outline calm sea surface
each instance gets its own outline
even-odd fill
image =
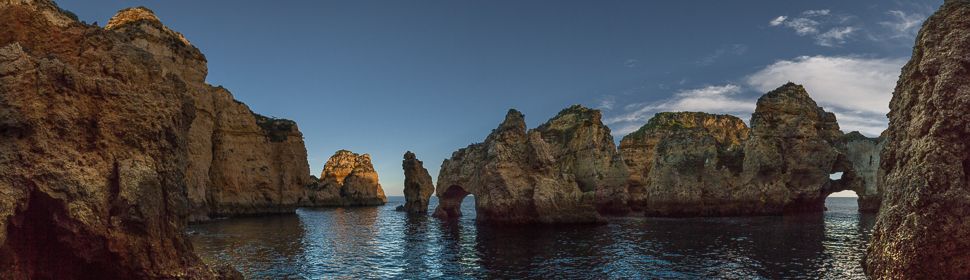
[[[462,211],[466,215],[457,222],[445,222],[429,217],[409,218],[405,213],[392,210],[405,202],[403,197],[389,197],[387,205],[378,207],[302,208],[295,214],[218,220],[209,224],[189,226],[191,240],[200,256],[210,263],[231,263],[250,279],[381,279],[470,278],[491,279],[502,278],[607,279],[627,278],[698,279],[720,278],[737,279],[864,279],[860,263],[875,223],[875,215],[857,213],[856,198],[827,198],[828,211],[823,213],[775,217],[711,218],[653,218],[631,217],[611,218],[609,225],[593,227],[566,227],[517,229],[476,226],[473,196],[464,200]],[[433,196],[429,213],[438,204]]]

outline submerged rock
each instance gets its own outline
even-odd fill
[[[409,151],[404,155],[402,166],[405,174],[404,187],[404,192],[406,203],[401,210],[410,213],[414,213],[427,214],[430,197],[434,194],[435,188],[427,169],[423,168],[423,162],[418,160],[414,154]]]
[[[306,187],[301,202],[302,206],[318,207],[325,206],[353,206],[384,205],[387,201],[383,190],[379,182],[378,175],[373,167],[369,154],[360,155],[346,150],[340,150],[335,153],[326,164],[320,178],[311,177],[311,183]]]
[[[166,28],[152,11],[143,7],[120,10],[109,22],[105,29],[124,34],[132,44],[148,52],[158,61],[163,74],[173,73],[186,83],[187,92],[194,101],[196,112],[189,133],[189,165],[187,170],[190,210],[190,222],[206,221],[212,216],[229,216],[268,213],[285,213],[294,212],[305,187],[309,182],[309,166],[304,142],[295,122],[281,119],[269,118],[254,113],[243,103],[235,100],[230,92],[222,87],[214,87],[206,83],[207,68],[205,56],[179,33]]]
[[[917,37],[911,60],[904,66],[890,103],[888,138],[882,153],[881,167],[885,170],[884,183],[887,188],[863,266],[867,275],[873,279],[970,279],[970,219],[970,158],[970,92],[970,16],[970,0],[947,0],[937,13],[927,19]]]
[[[609,211],[624,211],[626,167],[613,147],[609,129],[600,122],[600,111],[584,108],[578,105],[564,110],[546,123],[531,131],[527,130],[523,115],[514,109],[509,111],[504,122],[481,143],[470,145],[453,153],[451,158],[443,161],[436,188],[440,203],[433,216],[444,219],[461,217],[460,204],[463,198],[470,194],[475,195],[477,222],[488,224],[544,224],[599,223],[604,221],[597,211],[597,207]]]
[[[0,194],[0,279],[221,279],[241,276],[232,269],[210,269],[195,255],[185,233],[188,209],[185,176],[188,163],[189,129],[196,112],[186,82],[176,74],[166,72],[152,54],[133,44],[124,35],[67,19],[66,13],[48,0],[0,1]]]

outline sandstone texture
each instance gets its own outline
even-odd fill
[[[456,151],[442,163],[436,187],[439,205],[432,216],[447,219],[461,216],[460,203],[465,196],[472,193],[475,198],[478,223],[512,225],[545,224],[597,223],[604,222],[596,208],[610,212],[625,211],[627,168],[614,148],[609,129],[600,121],[600,112],[577,105],[564,110],[544,124],[532,130],[527,130],[523,114],[511,109],[504,120],[484,141]]]
[[[360,155],[346,150],[340,150],[335,153],[326,164],[320,178],[312,177],[310,182],[304,191],[301,201],[302,206],[316,207],[331,206],[360,206],[383,205],[387,202],[384,192],[379,182],[378,175],[373,167],[369,154]]]
[[[194,254],[184,232],[188,213],[186,172],[188,164],[189,130],[196,113],[188,85],[180,76],[166,71],[151,53],[132,44],[128,36],[72,20],[49,0],[0,0],[0,195],[0,279],[222,279],[240,276],[236,271],[209,268]]]
[[[758,101],[756,111],[752,116],[750,129],[737,117],[693,112],[659,113],[640,129],[621,140],[619,150],[631,171],[629,179],[629,204],[633,210],[652,216],[707,216],[774,215],[784,213],[825,211],[824,200],[831,193],[850,189],[859,194],[861,211],[874,211],[879,208],[878,168],[881,139],[867,138],[857,132],[845,135],[840,131],[834,114],[826,112],[813,101],[802,86],[789,83],[763,95]],[[830,179],[831,174],[842,172],[842,179]]]
[[[888,136],[880,163],[884,171],[885,195],[863,266],[867,275],[873,279],[970,279],[970,219],[970,161],[970,73],[970,1],[949,0],[944,3],[938,12],[928,18],[916,39],[911,60],[904,66],[890,103]]]
[[[427,169],[423,167],[423,162],[418,160],[414,154],[409,151],[404,155],[402,166],[405,174],[404,185],[404,192],[406,203],[403,210],[409,213],[426,214],[428,210],[430,197],[434,194],[435,187]]]
[[[230,92],[221,86],[214,87],[206,83],[207,69],[205,56],[179,33],[166,28],[152,11],[143,7],[120,10],[109,22],[105,28],[125,35],[132,44],[151,53],[161,66],[163,74],[174,74],[186,83],[187,92],[194,101],[196,112],[189,133],[189,165],[187,171],[190,208],[190,222],[202,222],[216,216],[230,216],[269,213],[291,213],[297,208],[305,186],[309,183],[309,166],[304,141],[294,121],[270,118],[254,113],[243,103],[235,100]]]

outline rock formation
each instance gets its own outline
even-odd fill
[[[75,21],[48,0],[2,0],[0,4],[0,194],[0,279],[220,279],[220,273],[240,277],[238,273],[218,272],[207,267],[194,253],[185,233],[186,218],[188,213],[185,174],[188,163],[188,134],[195,112],[187,84],[180,76],[166,71],[151,53],[134,45],[124,35]]]
[[[623,211],[625,206],[616,204],[625,200],[625,179],[628,171],[613,147],[609,129],[600,122],[600,112],[577,105],[562,111],[557,116],[535,129],[528,131],[522,114],[514,110],[509,111],[504,122],[481,143],[474,144],[454,152],[451,158],[443,161],[436,188],[440,203],[433,216],[444,219],[461,216],[460,204],[465,195],[474,194],[476,204],[477,222],[487,224],[538,224],[595,223],[604,221],[595,210]]]
[[[747,140],[750,129],[739,118],[732,116],[690,112],[658,113],[637,131],[626,136],[621,141],[619,149],[631,171],[629,180],[630,196],[629,204],[635,211],[645,211],[648,215],[671,216],[700,215],[722,215],[741,214],[737,191],[743,186],[740,175],[744,159],[743,142]]]
[[[406,203],[403,210],[409,213],[426,214],[428,209],[430,197],[434,194],[435,188],[427,169],[423,167],[423,162],[418,160],[414,154],[409,151],[404,155],[402,166],[405,174],[404,187],[404,192]]]
[[[970,279],[970,219],[970,161],[970,90],[970,0],[947,0],[938,11],[927,19],[917,37],[911,60],[903,68],[890,104],[888,138],[882,153],[881,167],[885,170],[884,183],[886,188],[878,218],[863,266],[867,275],[873,279]]]
[[[124,34],[133,45],[149,52],[159,63],[163,74],[172,73],[185,82],[188,94],[192,97],[197,112],[189,133],[189,165],[187,171],[191,222],[207,221],[210,216],[230,216],[252,214],[293,212],[298,206],[304,188],[309,182],[309,168],[305,145],[295,123],[291,121],[265,117],[254,113],[244,104],[235,100],[230,92],[222,87],[213,87],[205,82],[207,71],[205,56],[178,32],[170,30],[147,8],[139,7],[119,11],[109,22],[105,29]]]
[[[320,178],[312,177],[303,194],[301,201],[302,206],[318,207],[323,206],[355,206],[384,205],[387,201],[383,190],[379,182],[378,175],[373,167],[369,154],[360,155],[346,150],[340,150],[335,153],[326,164]]]
[[[534,129],[550,147],[551,156],[555,159],[553,169],[557,174],[571,174],[582,192],[595,191],[598,212],[606,214],[624,214],[630,210],[626,204],[628,197],[626,182],[629,171],[621,156],[617,151],[610,129],[601,122],[601,111],[583,107],[579,105],[575,105],[570,108],[564,109],[547,122]]]
[[[879,139],[866,138],[857,132],[845,135],[840,131],[834,114],[826,112],[812,100],[802,86],[790,82],[762,96],[752,117],[750,130],[738,117],[689,112],[659,113],[638,131],[623,138],[619,149],[631,171],[629,180],[630,204],[633,209],[652,216],[722,216],[779,214],[789,212],[825,211],[824,200],[830,193],[852,189],[860,195],[860,210],[871,211],[879,207],[879,194],[877,186]],[[840,180],[830,180],[830,175],[839,172],[844,173]]]

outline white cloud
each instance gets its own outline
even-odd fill
[[[888,121],[884,115],[889,111],[888,105],[902,66],[906,63],[906,59],[880,59],[857,57],[802,56],[792,60],[779,61],[747,77],[746,82],[760,92],[768,92],[789,81],[803,85],[814,100],[827,111],[835,112],[843,131],[857,130],[871,136],[878,135],[887,125]]]
[[[809,35],[818,33],[816,26],[820,25],[820,23],[816,21],[806,18],[796,18],[789,21],[785,22],[785,26],[789,27],[795,30],[797,35],[802,36]]]
[[[849,36],[855,29],[852,27],[837,27],[833,28],[826,32],[816,36],[816,44],[823,46],[831,47],[838,46],[844,43]]]
[[[614,135],[624,135],[637,130],[641,126],[656,113],[661,112],[694,111],[725,114],[748,115],[755,110],[756,100],[745,100],[734,96],[742,91],[741,86],[729,84],[722,86],[709,86],[701,88],[680,91],[670,98],[658,102],[631,104],[624,107],[629,112],[605,120],[604,124],[611,125],[618,124],[619,128],[613,131]]]
[[[802,14],[805,16],[811,17],[816,16],[820,16],[829,15],[830,11],[831,10],[826,9],[824,10],[808,10],[803,12]]]
[[[769,25],[772,26],[777,26],[783,23],[788,18],[785,16],[780,16],[775,19],[769,22]]]

